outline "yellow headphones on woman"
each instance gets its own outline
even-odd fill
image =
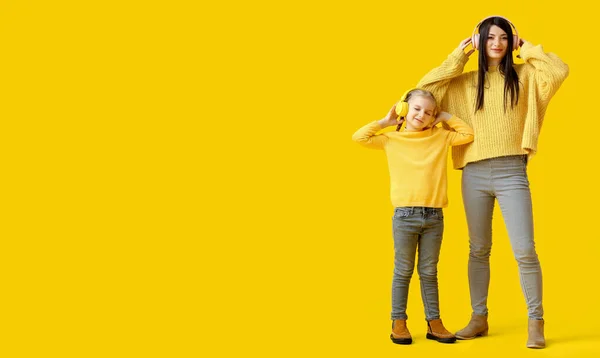
[[[472,41],[471,41],[473,48],[479,50],[479,44],[480,34],[476,33],[483,22],[488,19],[495,17],[501,18],[507,21],[510,25],[514,31],[513,36],[513,51],[518,49],[520,40],[517,29],[511,21],[504,17],[496,15],[492,16],[489,16],[480,21],[474,29],[472,35]]]

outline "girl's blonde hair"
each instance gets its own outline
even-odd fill
[[[437,113],[438,109],[437,102],[432,92],[422,89],[417,89],[419,88],[411,90],[406,96],[404,102],[408,102],[411,98],[416,97],[425,97],[430,99],[434,105],[435,107],[433,116],[435,117]],[[401,123],[397,125],[396,131],[399,131],[401,127],[402,123]]]

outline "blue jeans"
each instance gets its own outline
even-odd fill
[[[443,212],[441,208],[410,207],[396,207],[393,218],[393,233],[395,253],[394,258],[394,272],[392,284],[392,305],[391,320],[408,319],[406,312],[409,285],[415,265],[415,258],[418,248],[418,259],[417,268],[421,285],[421,293],[424,306],[426,319],[430,320],[440,318],[437,273],[437,269],[444,227]]]
[[[489,261],[492,243],[492,218],[495,201],[498,201],[510,240],[514,255],[518,265],[522,290],[526,300],[529,318],[536,319],[543,319],[542,292],[542,272],[535,248],[531,196],[527,172],[527,156],[506,156],[469,163],[464,167],[462,175],[462,194],[469,232],[470,249],[468,271],[472,311],[479,315],[488,315],[487,301],[490,278],[490,265]]]

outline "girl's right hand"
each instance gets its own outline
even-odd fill
[[[464,51],[465,48],[472,42],[472,38],[470,37],[468,37],[460,42],[459,47],[460,49]],[[475,50],[473,47],[471,50],[466,53],[465,53],[468,58]]]
[[[393,106],[385,117],[378,121],[378,122],[382,128],[383,128],[390,126],[396,126],[404,121],[403,118],[399,120],[399,116],[396,112],[396,104],[393,105]]]

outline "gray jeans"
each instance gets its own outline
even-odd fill
[[[521,286],[527,303],[529,318],[536,319],[543,319],[542,292],[542,272],[535,248],[532,211],[532,203],[527,174],[527,156],[507,156],[484,160],[467,164],[463,170],[462,179],[462,193],[470,240],[470,250],[468,266],[468,274],[472,309],[475,314],[488,315],[487,301],[490,277],[490,267],[489,260],[492,243],[492,218],[495,200],[498,200],[519,270]]]
[[[393,233],[395,253],[394,258],[394,272],[392,284],[392,309],[391,316],[392,320],[408,318],[406,311],[409,286],[415,264],[415,258],[418,248],[418,261],[417,265],[421,286],[421,293],[427,320],[440,318],[437,273],[437,269],[444,227],[443,212],[441,208],[408,207],[396,207],[393,218]]]

